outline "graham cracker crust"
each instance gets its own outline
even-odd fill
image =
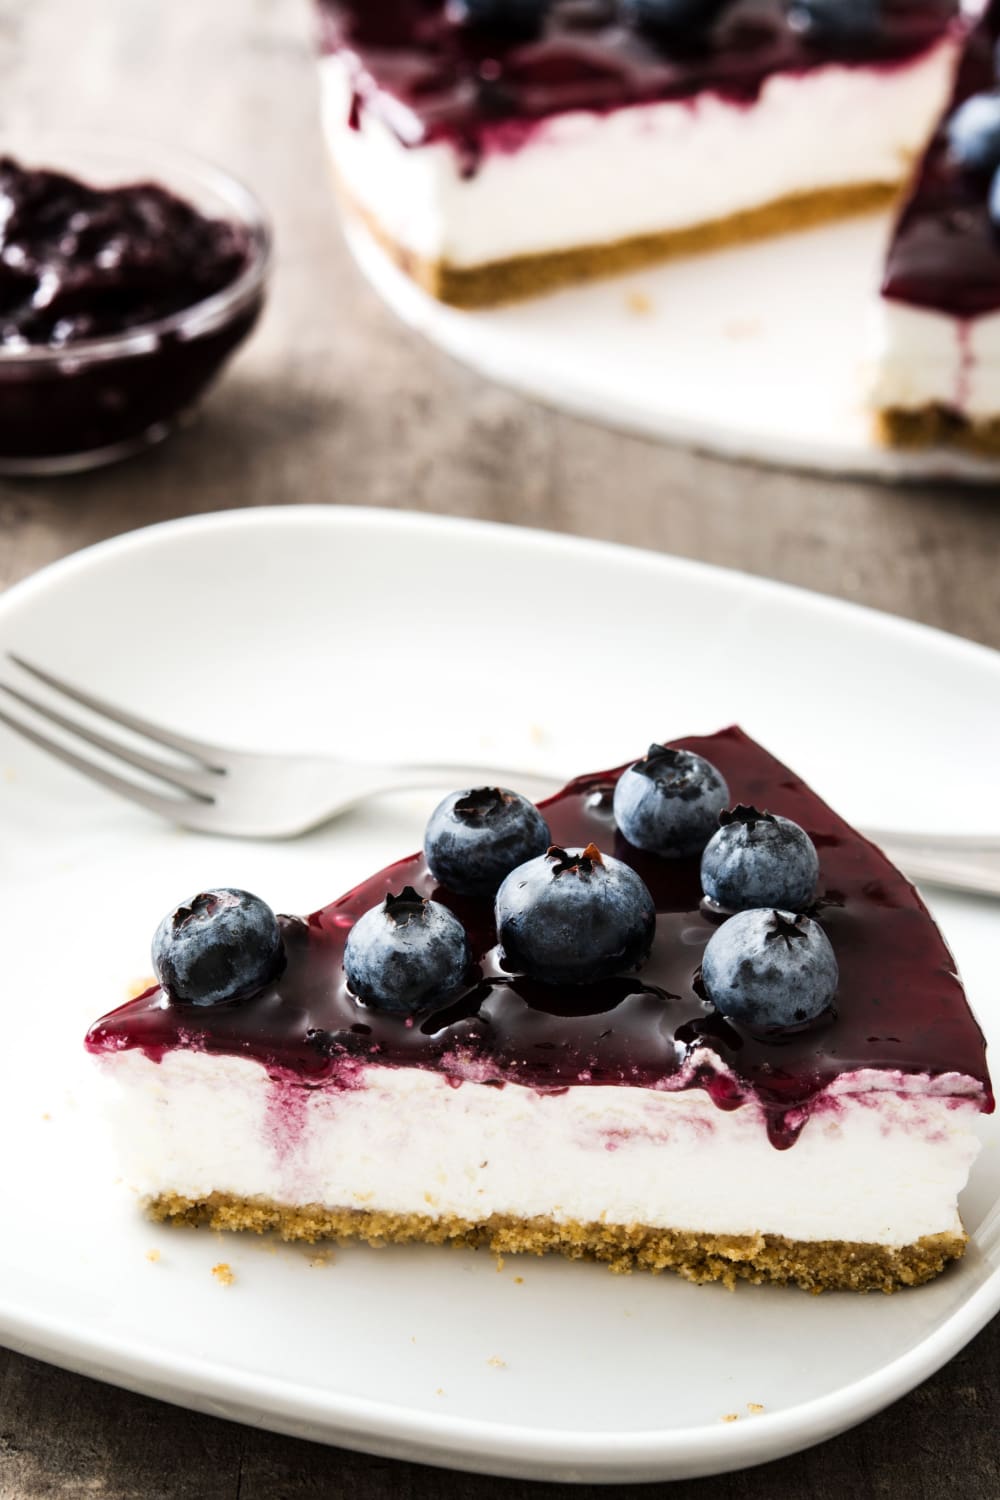
[[[937,404],[914,410],[888,409],[880,412],[877,419],[879,439],[888,445],[910,448],[918,448],[942,445],[956,446],[982,456],[1000,458],[1000,417],[974,422],[946,407]]]
[[[624,272],[668,259],[726,248],[751,240],[788,233],[842,217],[872,211],[892,203],[899,183],[853,184],[794,195],[720,219],[677,230],[637,236],[610,243],[530,255],[468,267],[458,267],[416,256],[389,236],[373,214],[360,205],[340,181],[340,191],[349,207],[396,264],[427,292],[441,301],[460,308],[486,307],[535,296],[571,284]]]
[[[266,1199],[214,1194],[203,1200],[195,1200],[164,1193],[148,1206],[154,1220],[208,1226],[219,1230],[276,1231],[286,1240],[361,1239],[373,1246],[418,1242],[487,1248],[498,1254],[557,1252],[569,1258],[602,1261],[615,1272],[672,1270],[695,1283],[720,1281],[732,1288],[739,1278],[754,1283],[795,1284],[807,1291],[840,1290],[890,1292],[929,1281],[965,1251],[966,1236],[944,1233],[898,1248],[865,1243],[798,1241],[775,1235],[732,1236],[660,1229],[641,1225],[559,1222],[547,1216],[524,1220],[498,1215],[478,1223],[451,1216],[403,1215],[365,1210],[329,1208],[316,1204],[290,1208]]]

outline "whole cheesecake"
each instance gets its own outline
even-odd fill
[[[452,0],[320,0],[324,112],[329,145],[344,198],[405,270],[433,295],[460,306],[486,305],[661,258],[737,242],[888,202],[905,179],[948,92],[958,46],[957,0]]]
[[[307,918],[277,917],[259,899],[237,891],[203,892],[164,919],[153,946],[160,983],[91,1027],[86,1043],[109,1080],[125,1177],[155,1217],[308,1239],[356,1236],[371,1242],[444,1241],[601,1259],[616,1269],[672,1269],[694,1281],[747,1279],[825,1288],[892,1290],[932,1278],[966,1245],[956,1202],[978,1149],[975,1118],[994,1107],[983,1042],[946,945],[916,891],[883,855],[760,746],[737,729],[656,746],[632,765],[580,777],[538,808],[504,788],[472,788],[445,799],[430,821],[424,847]]]

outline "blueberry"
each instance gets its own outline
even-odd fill
[[[603,854],[592,844],[581,850],[564,850],[553,845],[546,854],[528,861],[509,874],[497,893],[495,909],[497,931],[505,967],[550,984],[576,984],[609,977],[635,967],[649,955],[655,924],[655,906],[643,880],[627,864]]]
[[[795,821],[739,804],[734,810],[720,813],[720,827],[705,847],[701,863],[701,884],[708,899],[730,912],[771,906],[800,912],[813,901],[819,870],[818,854],[809,836]]]
[[[988,202],[989,215],[991,222],[996,229],[1000,229],[1000,167],[993,176],[990,188]]]
[[[198,894],[169,913],[158,926],[152,942],[152,961],[158,980],[170,998],[204,1006],[246,998],[266,987],[284,968],[284,952],[278,920],[269,906],[256,896],[240,889],[218,888]]]
[[[808,40],[835,44],[851,41],[869,39],[877,35],[881,25],[883,5],[880,0],[794,0],[789,9],[789,19],[791,26]]]
[[[475,29],[520,39],[529,39],[538,35],[544,24],[551,0],[448,0],[447,14],[460,25]]]
[[[350,990],[365,1003],[385,1011],[415,1014],[449,998],[462,984],[470,963],[470,947],[462,924],[447,907],[424,897],[407,885],[398,895],[388,894],[383,902],[364,913],[349,930],[343,964]]]
[[[1000,165],[1000,92],[973,94],[952,114],[946,125],[946,136],[951,156],[960,166],[973,171],[991,171]]]
[[[830,1007],[838,985],[838,965],[829,940],[819,924],[807,916],[774,909],[756,909],[741,912],[727,920],[713,935],[705,949],[702,962],[702,980],[707,996],[726,1018],[760,1029],[797,1026],[813,1020]]]
[[[424,841],[424,855],[435,880],[458,894],[492,896],[505,876],[514,868],[544,851],[552,840],[547,824],[535,805],[516,792],[493,787],[452,793],[439,804],[428,821]]]
[[[620,7],[625,23],[652,34],[673,36],[702,34],[710,28],[728,0],[620,0]]]
[[[716,827],[719,815],[730,800],[727,784],[716,768],[700,756],[685,750],[675,750],[653,743],[645,757],[624,771],[615,788],[613,801],[616,823],[627,841],[635,847],[667,857],[680,857],[701,852]]]

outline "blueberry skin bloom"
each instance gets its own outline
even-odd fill
[[[789,11],[790,24],[808,39],[832,43],[869,38],[877,35],[882,19],[882,0],[795,0]]]
[[[706,896],[719,907],[732,912],[769,906],[800,912],[813,901],[819,873],[819,860],[814,844],[802,828],[792,820],[739,804],[734,810],[721,813],[720,826],[703,851],[701,866],[702,886]]]
[[[732,916],[713,934],[703,954],[702,982],[709,999],[726,1018],[754,1028],[770,1029],[800,1026],[819,1017],[832,1004],[838,985],[838,965],[828,937],[818,923],[804,915],[770,909],[754,909]]]
[[[257,896],[236,888],[219,888],[197,894],[163,918],[152,940],[152,963],[159,981],[169,997],[203,1007],[246,998],[260,991],[284,969],[285,958],[279,925],[273,910]]]
[[[425,832],[424,853],[428,865],[437,882],[460,894],[492,896],[506,875],[520,864],[544,852],[551,841],[548,825],[534,804],[516,792],[501,788],[481,788],[449,794],[432,813]]]
[[[545,983],[574,985],[606,978],[634,968],[649,955],[655,924],[655,905],[645,883],[629,866],[600,852],[593,843],[582,850],[563,850],[553,845],[546,854],[525,863],[508,875],[497,893],[494,913],[504,966]]]
[[[686,750],[675,750],[653,743],[644,757],[622,773],[615,787],[613,801],[615,820],[626,840],[635,847],[670,859],[692,855],[703,851],[730,799],[728,787],[720,772],[704,758]]]
[[[972,171],[989,171],[1000,165],[1000,92],[975,94],[966,99],[952,115],[946,126],[946,135],[951,156],[961,166]]]
[[[349,931],[344,954],[344,967],[350,990],[365,1003],[382,1011],[414,1015],[447,999],[462,985],[470,963],[470,948],[464,927],[445,906],[420,896],[409,886],[397,895],[389,893],[383,902],[364,913]]]

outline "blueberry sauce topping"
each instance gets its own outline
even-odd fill
[[[819,859],[814,845],[803,829],[792,820],[742,804],[719,814],[720,826],[704,849],[701,864],[702,887],[708,900],[721,910],[730,912],[763,907],[779,907],[801,912],[812,902],[819,873]]]
[[[0,347],[21,348],[37,345],[59,348],[83,340],[119,333],[191,307],[231,284],[249,264],[250,246],[246,231],[235,223],[203,217],[194,207],[153,182],[139,182],[110,189],[96,188],[59,172],[26,167],[7,155],[0,158]]]
[[[759,1031],[798,1027],[816,1020],[832,1006],[838,985],[838,966],[831,943],[819,923],[806,916],[774,909],[745,910],[725,921],[708,942],[702,961],[702,983],[706,994],[723,1016]]]
[[[497,894],[495,912],[500,962],[507,970],[553,986],[591,984],[632,971],[648,957],[655,928],[655,903],[640,876],[620,860],[604,855],[592,842],[583,849],[568,850],[552,845],[545,855],[522,864],[507,877]]]
[[[983,1039],[966,1002],[949,950],[914,889],[875,847],[849,828],[798,778],[735,727],[708,738],[673,742],[717,765],[737,799],[791,818],[807,831],[819,854],[820,872],[813,915],[832,945],[840,976],[835,1017],[828,1023],[765,1038],[737,1020],[725,1020],[706,999],[699,975],[704,951],[721,920],[702,908],[699,857],[665,860],[634,848],[614,830],[611,797],[624,768],[580,777],[541,806],[553,837],[567,851],[595,844],[639,874],[656,906],[656,927],[649,957],[638,972],[582,984],[554,986],[508,972],[499,960],[493,901],[457,896],[436,883],[421,852],[385,869],[307,919],[279,917],[287,963],[283,975],[252,999],[203,1011],[171,1003],[158,986],[94,1024],[86,1041],[92,1052],[139,1048],[156,1061],[177,1046],[257,1059],[277,1077],[349,1087],[364,1063],[428,1067],[459,1081],[518,1082],[545,1091],[583,1084],[662,1086],[678,1075],[695,1049],[707,1048],[738,1081],[710,1066],[697,1069],[685,1085],[705,1088],[721,1108],[737,1107],[747,1096],[761,1100],[775,1145],[791,1145],[813,1097],[840,1074],[865,1067],[938,1075],[955,1072],[979,1082],[992,1108]],[[360,916],[407,885],[455,914],[469,938],[471,962],[460,989],[417,1021],[358,1003],[344,977],[344,949]]]
[[[512,869],[544,851],[551,841],[548,827],[535,805],[526,798],[506,788],[485,787],[451,793],[433,810],[424,837],[424,855],[434,876],[456,894],[492,895]]]
[[[951,102],[930,144],[894,232],[881,292],[889,299],[939,311],[957,318],[970,318],[1000,309],[1000,224],[991,211],[993,180],[1000,161],[1000,119],[997,102],[998,89],[997,44],[1000,39],[1000,0],[992,0],[968,42],[960,64]]]
[[[754,103],[767,79],[778,72],[800,73],[830,62],[888,67],[912,61],[938,41],[957,12],[957,0],[802,0],[794,6],[787,0],[553,0],[543,11],[540,28],[527,39],[501,28],[471,25],[462,15],[503,6],[499,0],[356,0],[320,0],[322,50],[344,54],[357,79],[351,119],[370,109],[407,145],[448,139],[458,146],[471,173],[484,150],[516,150],[545,116],[581,109],[603,111],[644,102],[689,99],[707,89],[734,103]],[[849,13],[851,24],[833,24],[840,12]],[[508,0],[512,12],[530,0]]]
[[[469,943],[462,924],[448,908],[406,886],[399,894],[388,893],[383,901],[361,916],[348,933],[344,954],[344,975],[351,992],[361,1001],[380,1010],[412,1015],[444,1003],[462,984],[470,963]]]

